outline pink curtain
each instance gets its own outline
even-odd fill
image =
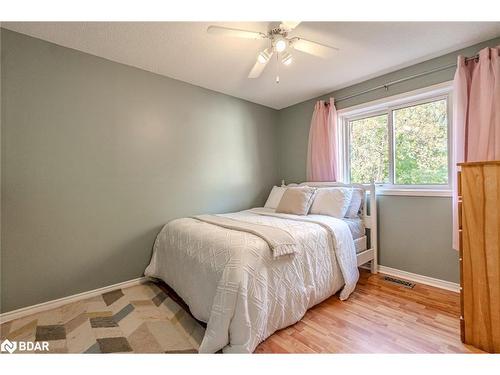
[[[333,98],[328,102],[318,101],[315,106],[310,126],[309,137],[307,161],[307,181],[337,181],[337,115]]]
[[[458,222],[456,180],[456,163],[468,161],[500,160],[500,46],[493,48],[486,48],[480,51],[478,59],[466,61],[465,57],[459,56],[454,82],[454,150],[452,162],[454,167],[452,175],[453,197],[453,248],[458,250]]]

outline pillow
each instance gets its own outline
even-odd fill
[[[343,187],[330,187],[328,188],[319,188],[312,204],[311,209],[311,214],[319,214],[326,215],[338,218],[342,218],[345,216],[352,198],[352,189]]]
[[[358,216],[364,200],[364,190],[359,188],[353,188],[352,191],[352,196],[350,204],[345,215],[345,217],[350,218],[357,218]]]
[[[271,191],[267,200],[264,206],[264,207],[274,209],[277,207],[284,193],[287,188],[286,187],[282,187],[274,186]]]
[[[314,199],[316,189],[306,186],[299,187],[291,187],[287,188],[283,195],[276,210],[277,213],[283,213],[299,215],[307,215]]]

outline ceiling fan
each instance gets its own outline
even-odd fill
[[[249,73],[248,78],[258,78],[261,74],[273,55],[276,54],[276,61],[281,63],[286,66],[290,65],[293,61],[292,50],[300,51],[315,56],[323,58],[329,58],[333,52],[339,49],[338,48],[321,43],[308,40],[298,36],[290,36],[289,34],[301,23],[292,21],[283,21],[279,26],[272,29],[266,33],[244,30],[212,25],[207,28],[207,33],[218,35],[251,39],[268,39],[270,43],[269,47],[258,53],[256,62]],[[279,74],[276,77],[276,83],[279,83]]]

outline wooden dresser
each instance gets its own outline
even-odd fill
[[[459,250],[461,278],[461,333],[462,341],[485,351],[493,353],[500,353],[500,160],[489,162],[474,162],[458,164],[461,170],[458,175],[458,218],[460,246]]]

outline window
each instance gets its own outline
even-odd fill
[[[383,189],[432,189],[449,190],[450,173],[449,159],[450,149],[450,118],[449,114],[451,97],[449,85],[437,90],[429,90],[388,100],[367,106],[340,111],[339,124],[342,124],[340,137],[343,141],[341,146],[343,159],[343,180],[352,183],[367,183],[373,182],[383,185]]]

